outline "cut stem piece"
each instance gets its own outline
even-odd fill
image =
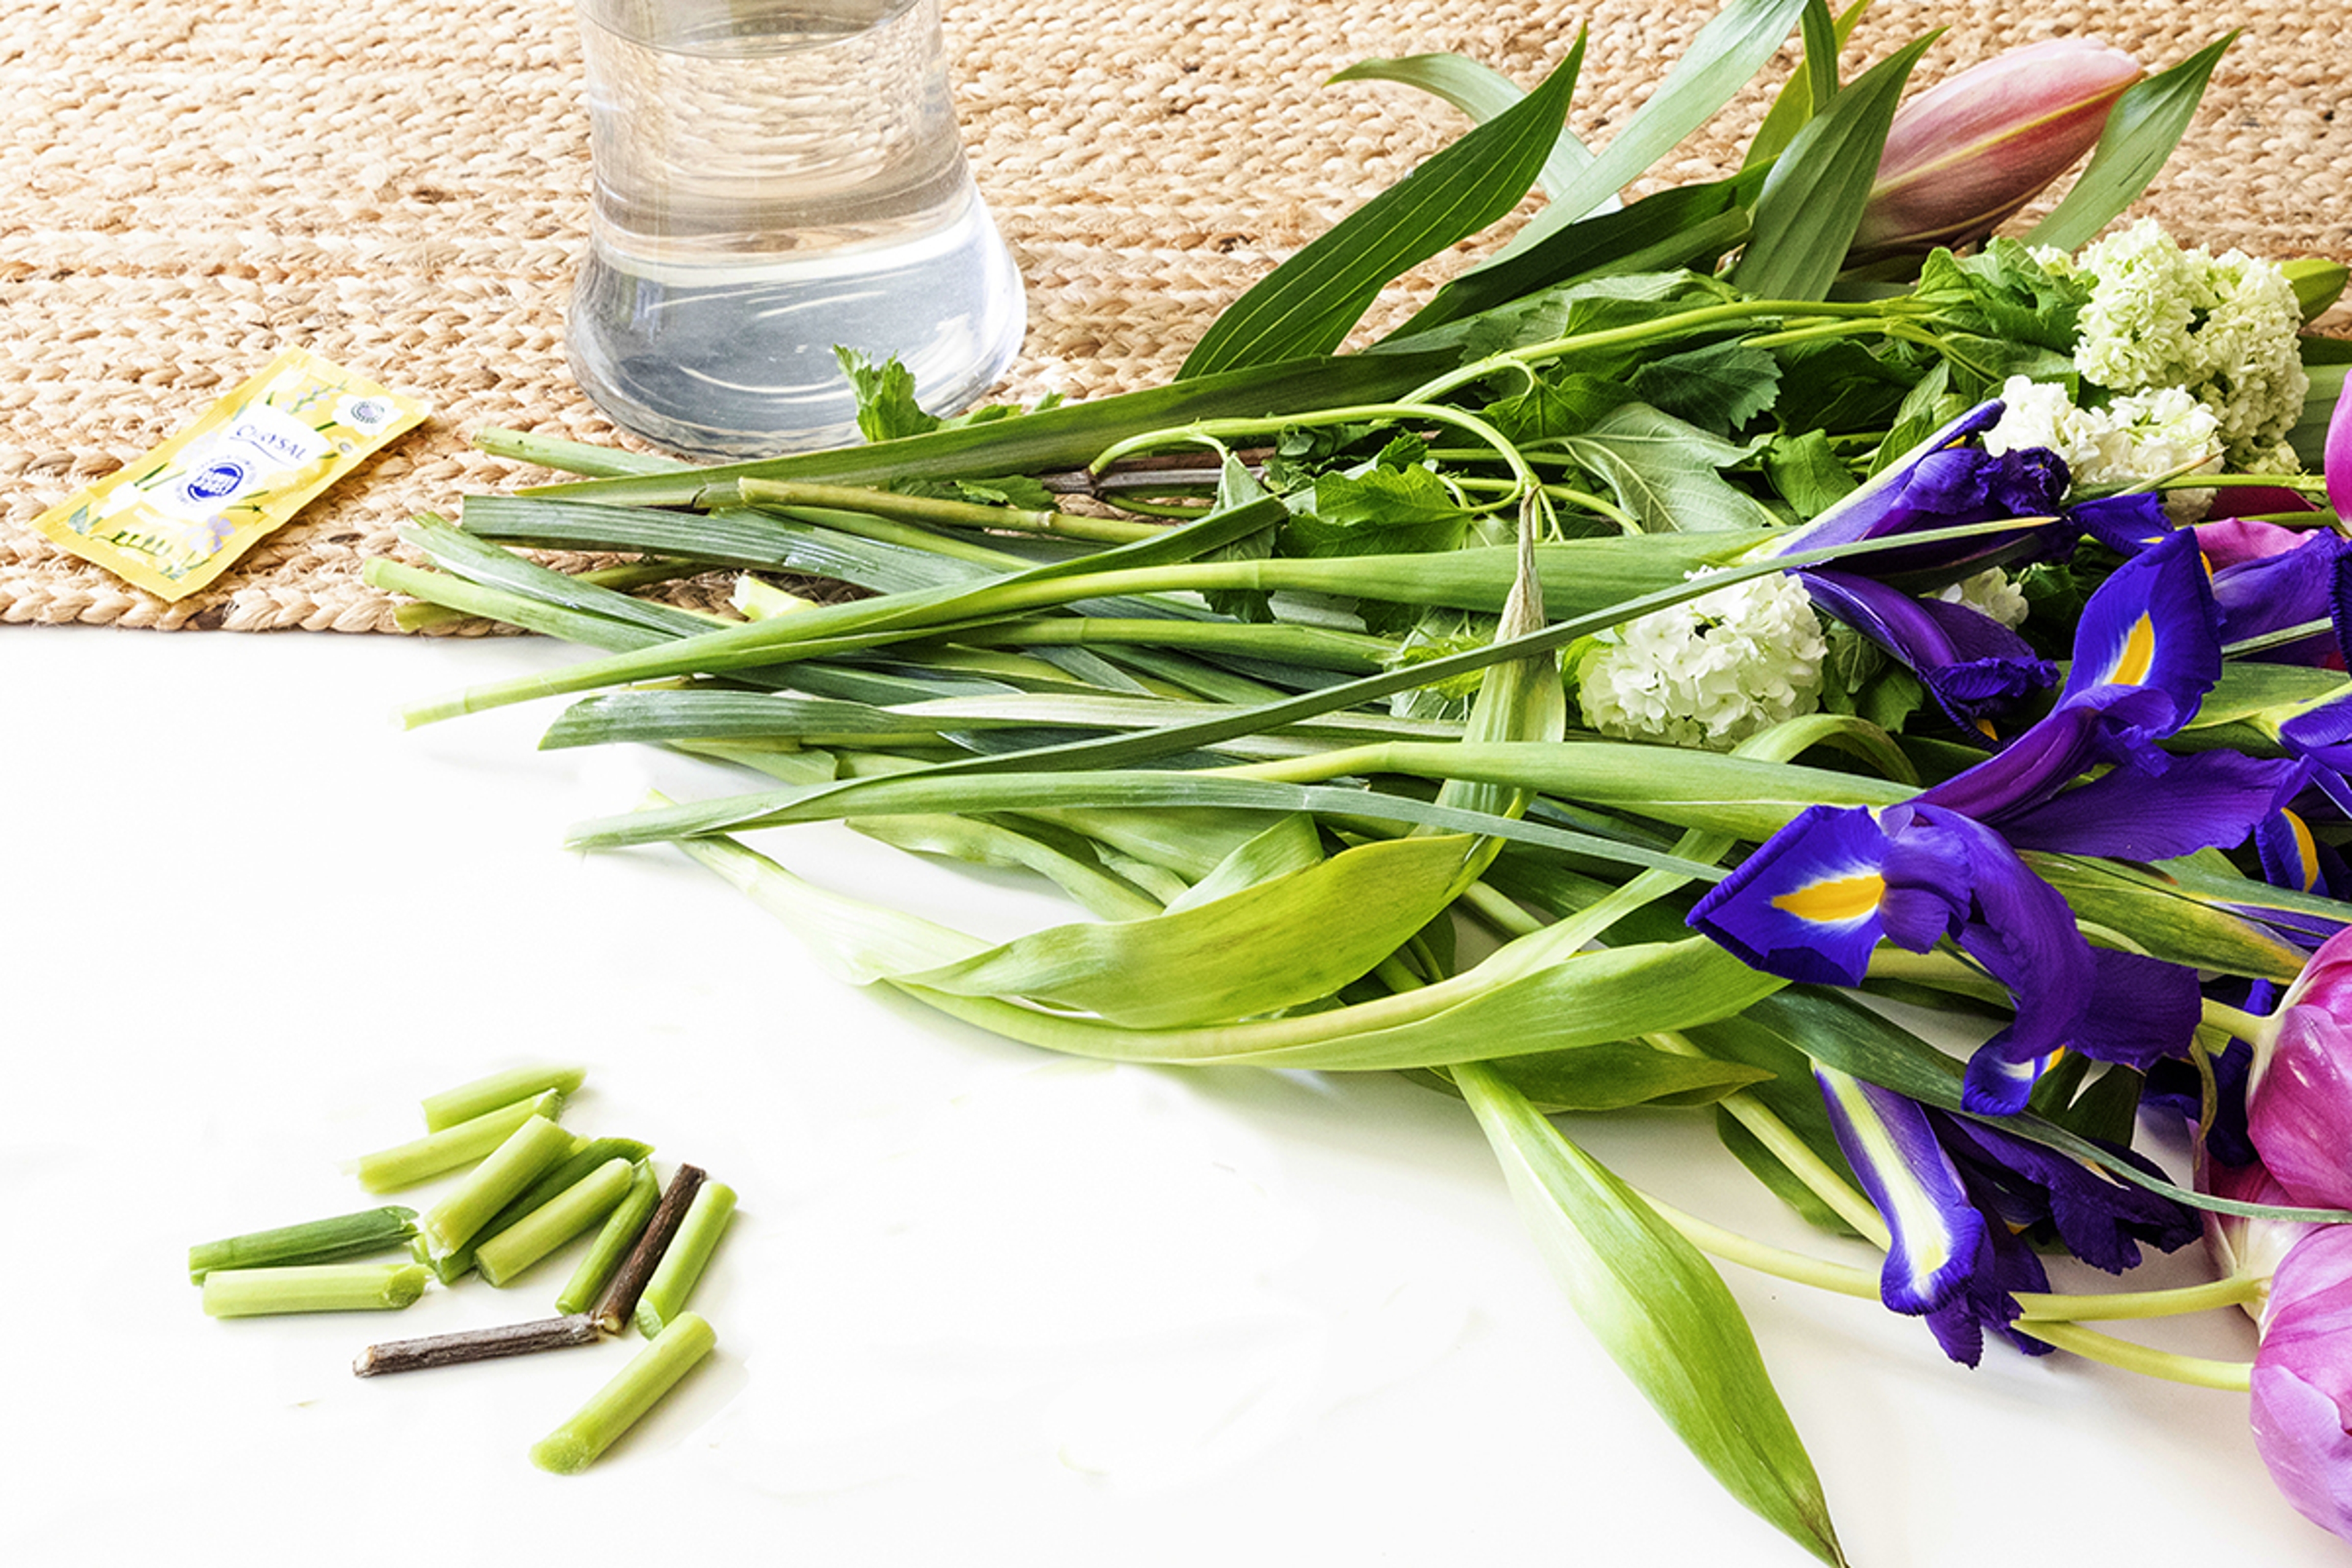
[[[706,1320],[689,1311],[672,1323],[670,1331],[646,1346],[619,1373],[566,1422],[530,1449],[533,1464],[557,1474],[573,1474],[586,1468],[669,1392],[715,1346],[715,1333]]]
[[[415,1184],[484,1158],[532,1117],[555,1118],[562,1106],[562,1091],[550,1089],[533,1098],[483,1114],[413,1142],[362,1156],[354,1168],[361,1184],[371,1192],[382,1192]]]
[[[436,1132],[552,1089],[568,1096],[579,1089],[586,1077],[584,1066],[535,1064],[499,1072],[425,1098],[421,1102],[427,1131]]]
[[[652,1145],[632,1139],[604,1137],[576,1141],[573,1151],[491,1217],[467,1245],[432,1260],[441,1283],[451,1284],[473,1268],[480,1247],[603,1164],[615,1158],[633,1163],[645,1159],[652,1151]]]
[[[322,1264],[397,1248],[415,1235],[415,1211],[404,1207],[387,1206],[238,1236],[190,1247],[188,1263],[191,1284],[201,1284],[212,1270]]]
[[[325,1311],[398,1310],[411,1306],[425,1291],[431,1272],[421,1265],[410,1264],[332,1264],[243,1269],[212,1269],[203,1283],[203,1307],[207,1315],[223,1318]]]
[[[634,1310],[634,1323],[644,1337],[652,1341],[677,1321],[732,1216],[738,1200],[732,1189],[721,1183],[707,1182],[697,1191],[675,1237],[660,1261]]]
[[[353,1373],[362,1377],[415,1371],[582,1345],[597,1342],[602,1336],[585,1313],[553,1319],[383,1342],[367,1347],[353,1362]]]
[[[418,1227],[436,1257],[453,1252],[471,1240],[501,1207],[520,1194],[533,1181],[572,1152],[572,1136],[553,1121],[535,1115],[523,1122],[452,1192],[423,1214]]]
[[[644,1231],[660,1201],[660,1188],[648,1163],[636,1164],[629,1191],[610,1215],[554,1303],[561,1313],[584,1313],[592,1307]]]
[[[593,1170],[477,1248],[476,1268],[485,1280],[494,1287],[503,1286],[559,1247],[605,1216],[628,1193],[632,1178],[631,1162],[616,1156]]]
[[[616,1334],[628,1322],[648,1282],[681,1224],[695,1193],[708,1177],[702,1168],[682,1163],[673,1175],[648,1225],[614,1277],[592,1314],[604,1332]]]

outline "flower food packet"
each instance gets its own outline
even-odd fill
[[[36,521],[35,529],[62,548],[164,598],[177,600],[207,585],[258,540],[279,526],[342,474],[427,416],[427,403],[384,389],[305,349],[290,349],[149,453],[51,509]]]

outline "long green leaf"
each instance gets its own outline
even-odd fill
[[[1483,1066],[1466,1065],[1454,1074],[1500,1163],[1521,1213],[1582,1321],[1682,1441],[1733,1497],[1827,1563],[1843,1563],[1818,1476],[1769,1378],[1746,1320],[1712,1266],[1632,1190],[1538,1114],[1523,1095]]]
[[[1328,81],[1381,80],[1412,87],[1443,100],[1480,123],[1493,120],[1520,101],[1527,95],[1512,79],[1480,61],[1457,54],[1441,52],[1393,58],[1368,58],[1335,73]],[[1536,184],[1549,199],[1557,200],[1569,190],[1576,176],[1593,162],[1593,154],[1577,136],[1564,127],[1544,163]]]
[[[1088,1011],[1112,1023],[1147,1029],[1222,1023],[1318,1000],[1367,973],[1444,908],[1473,839],[1450,835],[1362,844],[1302,869],[1181,910],[1120,921],[1073,923],[1035,932],[944,966],[895,977],[927,990],[965,995],[1020,997]],[[1302,931],[1316,933],[1303,947],[1293,939]]]
[[[1731,277],[1738,287],[1765,298],[1813,300],[1825,298],[1843,262],[1868,201],[1888,131],[1906,82],[1916,60],[1939,34],[1933,31],[1893,54],[1858,78],[1800,131],[1775,162],[1757,203],[1753,233]]]
[[[1275,269],[1217,317],[1178,372],[1178,382],[1336,350],[1384,286],[1399,274],[1502,217],[1527,194],[1558,137],[1584,51],[1581,33],[1566,59],[1528,97],[1442,150]]]
[[[1567,192],[1528,225],[1506,247],[1470,276],[1514,258],[1589,214],[1674,149],[1730,101],[1790,36],[1809,0],[1731,0],[1698,32],[1689,48],[1633,117]]]
[[[1837,57],[1873,1],[1856,0],[1832,21],[1824,0],[1811,0],[1801,21],[1807,48],[1804,62],[1781,88],[1742,160],[1744,170],[1768,166],[1788,145],[1798,131],[1833,98],[1838,83]],[[1829,90],[1822,89],[1825,78]]]
[[[2073,251],[2085,244],[2142,194],[2172,153],[2194,116],[2217,63],[2239,34],[2236,29],[2171,68],[2131,86],[2115,103],[2090,162],[2059,205],[2027,234],[2029,243]]]

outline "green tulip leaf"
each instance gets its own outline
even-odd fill
[[[2027,234],[2028,243],[2072,251],[2086,244],[2143,193],[2170,156],[2195,115],[2216,65],[2239,34],[2234,30],[2179,63],[2133,85],[2116,100],[2088,164],[2061,202]]]

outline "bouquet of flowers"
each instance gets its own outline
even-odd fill
[[[411,721],[577,693],[542,744],[658,743],[741,764],[766,787],[580,826],[578,847],[672,842],[786,921],[839,973],[1044,1048],[1122,1061],[1406,1073],[1465,1102],[1591,1331],[1725,1488],[1826,1562],[1843,1561],[1816,1474],[1710,1256],[1916,1315],[1952,1360],[2061,1352],[2250,1395],[2256,1442],[2292,1504],[2352,1536],[2351,935],[2352,687],[2345,672],[2352,444],[2344,346],[2305,330],[2345,287],[2342,265],[2209,254],[2145,221],[2111,229],[2176,144],[2228,39],[2159,70],[2084,40],[2027,47],[1906,98],[1925,38],[1851,76],[1840,53],[1866,1],[1729,0],[1639,112],[1595,153],[1561,131],[1581,49],[1530,91],[1454,56],[1367,62],[1349,72],[1442,94],[1478,125],[1269,275],[1213,323],[1170,385],[1090,403],[927,413],[903,368],[847,354],[866,445],[715,468],[492,431],[484,446],[586,476],[418,521],[407,536],[430,567],[379,561],[370,580],[416,598],[408,623],[483,615],[603,651],[580,665],[417,706]],[[840,819],[889,846],[1035,873],[1087,917],[998,944],[802,880],[734,834]],[[1549,1117],[1638,1106],[1711,1115],[1727,1154],[1826,1236],[1820,1257],[1759,1243],[1633,1190]],[[1794,30],[1804,58],[1731,177],[1619,195],[1761,68]],[[1383,288],[1512,211],[1535,186],[1540,213],[1368,348],[1339,352]],[[2238,1306],[2262,1325],[2251,1365],[2149,1351],[2086,1324]],[[2114,1271],[2203,1238],[2218,1274],[2199,1287],[2080,1295],[2052,1290],[2046,1256]],[[629,590],[721,569],[741,574],[729,616],[684,608]],[[630,563],[561,575],[517,547],[617,552]],[[2021,236],[1994,234],[2087,154],[2063,199]],[[1932,1008],[1962,1049],[1920,1037],[1887,1002]],[[2151,1128],[2175,1167],[2132,1147]]]

